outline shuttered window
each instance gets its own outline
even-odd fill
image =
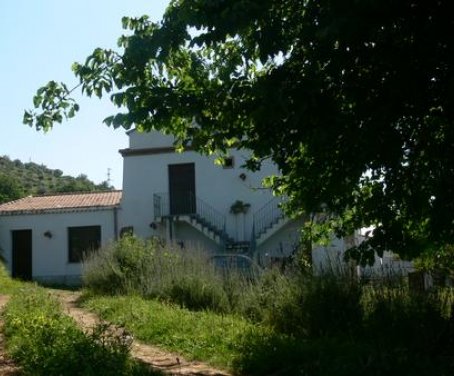
[[[81,262],[86,254],[95,250],[99,249],[101,242],[101,226],[85,226],[81,227],[68,227],[68,259],[70,263],[76,263]]]

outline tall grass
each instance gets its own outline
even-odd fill
[[[0,262],[0,294],[9,294],[13,293],[19,289],[24,285],[24,282],[17,281],[10,278],[6,269],[5,266],[1,260]]]
[[[168,303],[164,303],[135,296],[123,296],[105,297],[92,297],[84,302],[85,307],[96,312],[99,316],[108,321],[127,327],[129,331],[133,333],[135,338],[157,345],[170,351],[179,353],[189,359],[202,360],[217,366],[226,368],[231,366],[236,355],[239,344],[239,340],[244,332],[258,330],[254,325],[243,318],[233,315],[224,314],[220,315],[207,310],[203,311],[191,311]]]
[[[242,331],[229,339],[229,361],[220,361],[222,365],[232,367],[237,373],[250,375],[277,374],[342,375],[379,375],[388,374],[411,375],[448,375],[454,373],[454,291],[446,288],[425,293],[413,293],[404,282],[363,284],[350,275],[329,272],[316,276],[295,268],[286,274],[274,269],[266,271],[253,281],[234,274],[221,275],[200,254],[185,250],[171,250],[137,239],[129,238],[111,246],[87,261],[84,281],[93,294],[105,293],[116,294],[132,293],[147,298],[153,297],[173,302],[190,309],[202,309],[223,313],[229,312],[241,316],[249,322]],[[172,350],[192,354],[199,359],[212,359],[214,353],[225,351],[226,343],[208,336],[202,339],[204,351],[195,351],[201,347],[188,340],[188,333],[177,324],[167,325],[164,338],[159,335],[163,329],[150,324],[148,318],[171,314],[158,311],[156,303],[124,297],[119,307],[115,302],[118,298],[106,301],[94,296],[86,304],[111,319],[131,327],[141,338],[169,346],[168,339],[172,344]],[[198,327],[195,322],[200,319],[188,313],[183,327]],[[135,314],[137,305],[152,310],[145,315]]]
[[[188,251],[178,248],[172,249],[166,248],[157,242],[133,237],[126,237],[92,254],[84,261],[83,285],[94,294],[106,294],[110,295],[129,294],[135,294],[145,297],[171,301],[187,308],[194,309],[208,309],[218,312],[230,312],[237,298],[236,292],[241,290],[240,286],[245,280],[240,276],[231,276],[227,278],[218,272],[213,264],[208,261],[208,256],[202,252],[195,250]]]

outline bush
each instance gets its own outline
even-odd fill
[[[217,273],[202,254],[188,250],[169,250],[152,243],[130,238],[113,245],[88,262],[90,273],[85,275],[87,285],[100,291],[131,292],[147,297],[156,297],[178,303],[182,307],[193,309],[206,309],[221,312],[229,311],[246,317],[256,324],[230,347],[236,351],[233,364],[234,369],[245,374],[305,374],[325,376],[330,375],[376,375],[389,374],[412,375],[452,374],[454,370],[454,315],[453,311],[454,291],[446,288],[426,294],[412,294],[404,283],[362,284],[353,277],[331,273],[315,276],[295,268],[285,274],[275,269],[267,270],[254,280],[242,278],[234,273]],[[152,331],[149,324],[134,322],[134,326],[140,326]]]
[[[361,290],[356,282],[346,277],[336,277],[331,274],[320,276],[309,275],[295,270],[288,274],[284,274],[274,269],[265,272],[255,284],[251,285],[244,297],[240,309],[243,314],[251,319],[262,323],[281,333],[313,338],[327,335],[331,335],[341,332],[351,332],[361,321],[362,312],[361,299]]]
[[[369,292],[368,302],[365,308],[364,321],[364,334],[375,344],[377,351],[398,352],[401,359],[412,358],[430,358],[445,357],[454,361],[453,341],[454,335],[454,317],[451,310],[446,309],[446,299],[453,299],[449,295],[434,293],[419,294],[413,293],[402,287],[393,289],[379,289],[375,288],[373,292]]]
[[[15,295],[8,304],[3,315],[5,322],[5,334],[8,350],[15,361],[20,364],[25,374],[37,375],[131,375],[148,374],[131,360],[129,354],[129,345],[123,337],[106,334],[105,327],[99,327],[90,335],[85,335],[72,319],[63,314],[58,303],[52,296],[37,288],[28,288]]]
[[[152,240],[147,241],[131,236],[125,236],[120,240],[88,256],[84,263],[83,281],[86,288],[94,294],[137,294],[144,297],[169,300],[189,309],[210,309],[217,312],[226,312],[231,310],[231,305],[227,292],[224,288],[224,279],[208,261],[206,255],[196,250],[169,249]]]

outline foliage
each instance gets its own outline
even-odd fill
[[[174,305],[141,298],[136,296],[122,296],[112,297],[92,296],[85,300],[84,306],[94,311],[104,319],[117,324],[126,326],[138,339],[181,354],[190,359],[202,360],[221,367],[228,367],[236,354],[237,342],[239,336],[253,326],[242,318],[230,315],[219,315],[208,310],[194,312]]]
[[[452,305],[454,301],[453,291],[445,290],[443,294],[414,295],[403,286],[392,288],[384,286],[359,286],[349,294],[346,281],[324,280],[315,279],[311,288],[301,288],[299,305],[289,294],[272,308],[262,307],[264,311],[274,310],[273,320],[283,323],[289,307],[299,307],[300,323],[292,312],[286,326],[273,325],[272,320],[260,324],[229,315],[220,315],[209,311],[193,312],[170,305],[137,297],[88,297],[84,304],[105,319],[127,327],[137,338],[183,354],[189,358],[202,360],[234,370],[235,374],[260,375],[278,373],[284,375],[305,374],[327,376],[372,374],[378,376],[383,374],[416,375],[451,374],[454,370],[454,357],[452,340],[454,333]],[[276,300],[286,292],[274,287]]]
[[[0,204],[9,201],[15,200],[23,196],[23,192],[18,181],[16,177],[6,175],[0,172]]]
[[[415,268],[422,271],[431,273],[433,277],[440,278],[443,280],[447,278],[454,278],[454,245],[448,244],[437,248],[436,250],[432,250],[429,252],[425,252],[418,257],[414,262]]]
[[[206,255],[196,250],[186,250],[166,248],[154,240],[149,241],[130,236],[125,236],[117,242],[110,245],[89,256],[84,263],[83,283],[92,293],[111,294],[137,294],[141,296],[168,300],[190,309],[209,309],[220,312],[228,312],[233,304],[233,297],[230,291],[235,288],[231,284],[232,280],[223,278],[208,261]],[[243,279],[238,275],[234,285],[240,285]]]
[[[98,327],[89,335],[85,335],[70,318],[62,313],[61,308],[55,299],[43,290],[35,288],[22,289],[21,294],[15,294],[7,306],[3,316],[5,323],[4,333],[7,340],[8,351],[21,366],[25,374],[32,375],[95,375],[99,374],[108,375],[150,375],[134,363],[129,356],[129,346],[121,336],[116,337],[106,332],[103,327]]]
[[[158,244],[129,237],[110,247],[99,263],[88,264],[92,270],[92,282],[85,294],[85,306],[93,310],[105,319],[126,327],[140,339],[186,355],[191,358],[208,361],[214,364],[233,369],[236,373],[251,375],[272,374],[279,371],[283,375],[305,374],[316,375],[361,375],[365,373],[376,375],[388,374],[415,375],[450,374],[454,371],[454,355],[452,343],[454,336],[454,290],[446,288],[424,293],[413,293],[403,282],[362,284],[352,276],[330,273],[316,276],[296,267],[287,269],[285,274],[277,269],[266,270],[254,280],[208,279],[204,274],[213,273],[200,258],[195,264],[183,263],[185,252],[191,254],[191,250],[160,250]],[[227,297],[228,306],[213,304],[217,295]],[[105,293],[129,293],[134,295],[109,297],[98,295]],[[117,274],[116,279],[103,277],[112,275],[112,270],[122,270],[125,274]],[[204,293],[207,283],[213,283],[208,293]],[[129,277],[132,283],[126,284]]]
[[[9,276],[2,259],[3,257],[2,253],[2,249],[0,249],[0,294],[10,294],[15,292],[21,288],[25,285],[25,283],[20,281],[11,279]]]
[[[0,203],[23,197],[27,195],[38,195],[65,192],[84,192],[106,190],[112,189],[107,183],[96,184],[89,180],[86,175],[81,174],[77,177],[73,177],[63,174],[62,170],[54,169],[50,169],[43,165],[40,165],[33,162],[24,163],[17,159],[13,160],[6,156],[0,156]]]
[[[454,238],[454,186],[453,148],[454,142],[452,102],[454,95],[452,75],[454,50],[452,13],[449,0],[430,2],[421,0],[349,2],[288,0],[244,1],[175,0],[171,2],[161,22],[153,23],[145,16],[138,18],[123,18],[123,27],[131,33],[118,39],[121,52],[98,48],[81,64],[73,64],[83,94],[101,96],[108,92],[114,105],[127,110],[104,119],[109,126],[155,130],[176,134],[180,146],[189,144],[200,152],[225,151],[232,146],[253,150],[253,154],[247,164],[252,169],[258,168],[262,159],[271,158],[281,168],[282,176],[268,179],[276,192],[290,196],[288,208],[293,214],[324,213],[319,219],[339,235],[349,234],[356,228],[375,226],[372,238],[349,253],[363,263],[372,262],[374,250],[380,255],[387,249],[411,258],[433,243],[452,243]],[[70,98],[70,90],[63,84],[52,82],[38,90],[34,100],[35,110],[25,112],[24,123],[46,130],[79,110]]]
[[[241,213],[246,214],[250,207],[250,204],[248,203],[244,203],[244,202],[240,200],[237,200],[231,205],[230,209],[230,213],[235,214],[239,214]]]

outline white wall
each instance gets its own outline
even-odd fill
[[[63,282],[71,282],[78,279],[81,274],[81,263],[68,263],[68,227],[86,226],[97,225],[101,226],[101,242],[102,246],[115,239],[114,226],[114,209],[104,210],[50,214],[7,216],[0,217],[0,247],[4,252],[8,269],[11,273],[12,255],[12,230],[32,229],[32,271],[33,279]],[[52,238],[48,238],[43,235],[47,231],[52,232]]]
[[[264,243],[257,247],[256,257],[258,262],[264,266],[268,265],[272,258],[285,258],[291,256],[292,253],[299,244],[301,237],[301,233],[302,221],[289,221],[277,232],[268,238]]]
[[[216,252],[220,251],[220,246],[215,242],[187,223],[183,222],[175,224],[174,228],[175,234],[174,238],[175,242],[182,242],[185,249],[191,250],[195,250],[212,252]]]
[[[175,139],[173,135],[165,135],[160,132],[156,131],[146,132],[139,132],[135,130],[126,133],[129,135],[129,147],[135,149],[144,148],[148,148],[167,147],[172,146]]]
[[[350,270],[350,265],[344,261],[344,256],[346,248],[345,242],[343,238],[339,238],[333,237],[328,245],[314,245],[312,252],[312,261],[315,273],[344,273],[348,270]]]
[[[193,151],[178,153],[173,152],[169,153],[124,156],[124,175],[122,204],[123,212],[120,226],[133,226],[135,234],[145,237],[159,234],[149,226],[154,220],[153,193],[168,193],[168,164],[195,163],[195,174],[196,196],[206,202],[226,216],[226,229],[230,235],[238,240],[250,240],[253,213],[267,203],[272,197],[270,190],[262,188],[262,179],[267,176],[278,173],[277,168],[270,162],[265,163],[261,171],[253,173],[240,167],[250,155],[245,151],[232,150],[230,155],[234,157],[234,168],[224,168],[214,163],[215,157],[203,156]],[[244,226],[241,218],[229,213],[231,206],[237,199],[252,205],[244,218]],[[137,139],[138,134],[133,132],[131,136],[134,140],[133,145],[139,145],[141,149],[145,145]],[[152,140],[152,135],[139,134],[148,140]],[[243,181],[239,176],[243,173],[247,176]],[[170,146],[160,143],[159,147]]]

